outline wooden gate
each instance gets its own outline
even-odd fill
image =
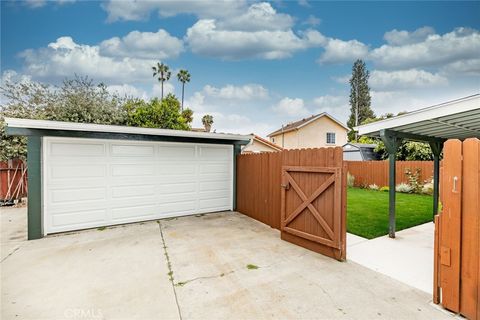
[[[440,183],[442,210],[435,218],[435,233],[434,302],[442,304],[445,308],[471,319],[480,320],[480,166],[480,140],[473,138],[462,142],[458,140],[450,140],[445,143],[443,165]]]
[[[346,167],[343,161],[343,151],[341,147],[329,148],[290,150],[257,154],[246,154],[237,156],[237,184],[236,195],[237,205],[236,210],[250,217],[280,230],[282,239],[339,260],[345,260],[346,256]]]
[[[341,255],[341,211],[342,207],[341,168],[282,166],[282,177],[281,238],[323,254],[332,255],[338,259]]]

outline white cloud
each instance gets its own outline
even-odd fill
[[[83,75],[87,75],[99,81],[107,81],[111,83],[124,83],[145,82],[152,81],[151,67],[157,61],[132,57],[115,58],[101,55],[99,46],[94,46],[79,44],[75,43],[71,37],[61,37],[44,48],[24,50],[20,55],[24,60],[24,73],[28,74],[35,78],[40,78],[46,80],[59,80],[65,77],[70,77],[75,74]]]
[[[60,5],[68,4],[76,2],[76,0],[30,0],[24,0],[25,5],[30,8],[33,9],[40,8],[46,5],[48,2]]]
[[[368,54],[369,49],[368,46],[359,41],[355,40],[350,40],[346,41],[338,39],[329,38],[324,48],[325,50],[318,60],[318,62],[322,64],[333,63],[353,63],[357,59],[365,58]]]
[[[146,32],[132,31],[122,38],[116,37],[111,38],[100,43],[100,54],[102,55],[114,57],[133,57],[145,59],[165,59],[177,57],[183,50],[183,42],[182,40],[172,36],[166,31],[160,28],[157,32]]]
[[[164,0],[134,1],[125,1],[109,0],[102,6],[108,12],[108,21],[112,21],[123,20],[127,21],[132,20],[137,21],[147,19],[151,12],[157,12],[160,17],[168,17],[183,14],[191,14],[201,18],[215,18],[229,16],[234,16],[240,13],[246,6],[246,1],[216,0],[190,1]]]
[[[396,29],[389,31],[384,34],[384,38],[389,45],[396,46],[400,46],[404,45],[417,43],[425,41],[429,36],[435,34],[435,30],[431,27],[426,26],[411,32],[403,30],[400,31]]]
[[[433,34],[428,35],[424,41],[420,42],[402,45],[384,45],[373,50],[370,55],[370,59],[378,66],[383,68],[394,69],[424,68],[428,66],[436,66],[451,63],[458,61],[472,59],[477,59],[480,51],[480,31],[467,28],[458,28],[450,32],[443,35]]]
[[[260,85],[254,84],[246,84],[248,85],[239,86],[227,85],[223,87],[219,88],[213,86],[207,85],[204,87],[203,92],[207,95],[214,97],[225,99],[249,100],[256,99],[264,99],[268,98],[269,94],[267,89]]]
[[[304,24],[309,25],[313,27],[317,26],[321,23],[321,19],[320,19],[313,15],[309,15],[309,17],[304,21],[301,23]]]
[[[144,99],[148,99],[150,98],[147,92],[132,85],[127,84],[124,84],[120,85],[111,85],[107,87],[107,89],[110,93],[115,94],[121,97],[131,97]]]
[[[317,108],[314,113],[326,112],[338,119],[345,122],[348,116],[350,107],[349,104],[349,98],[348,94],[344,95],[328,95],[320,96],[313,99],[313,105]]]
[[[292,30],[264,31],[253,31],[255,32],[222,30],[218,28],[215,20],[200,20],[187,30],[186,41],[193,52],[202,55],[234,60],[248,58],[279,59],[289,57],[295,52],[309,47],[318,45],[317,41],[321,38],[319,33],[314,31],[305,32],[301,37],[297,36]]]
[[[245,13],[235,16],[230,17],[227,19],[220,19],[217,24],[219,28],[229,30],[246,31],[269,30],[287,30],[291,28],[294,22],[292,17],[287,14],[279,13],[272,7],[270,3],[264,2],[259,3],[255,3],[250,6]]]
[[[310,114],[309,113],[308,109],[305,107],[303,99],[297,98],[293,98],[285,97],[279,101],[276,105],[272,107],[273,111],[281,115],[285,115],[291,117],[302,117]]]
[[[441,67],[441,73],[451,76],[459,76],[463,75],[480,76],[480,59],[470,59],[466,60],[456,61],[448,64]]]
[[[438,74],[434,74],[423,70],[413,69],[408,70],[392,71],[383,71],[375,70],[371,72],[370,80],[369,83],[374,90],[396,89],[394,90],[403,89],[414,88],[437,87],[443,86],[448,84],[448,79],[445,77]]]

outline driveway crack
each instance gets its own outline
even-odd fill
[[[174,275],[171,263],[166,244],[163,232],[161,221],[158,220],[159,227],[163,246],[164,254],[166,259],[168,271],[169,280],[170,280],[174,294],[176,304],[179,316],[179,319],[182,320],[181,308],[180,307],[176,290],[174,280]]]
[[[223,277],[226,275],[230,274],[235,272],[235,270],[231,270],[231,271],[223,273],[217,275],[207,276],[202,276],[191,279],[184,281],[180,281],[175,284],[177,286],[183,286],[189,283],[197,280],[206,279],[211,279]]]
[[[3,262],[17,251],[20,249],[20,246],[16,248],[10,253],[1,260],[0,263],[4,263]]]

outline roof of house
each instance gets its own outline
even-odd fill
[[[372,144],[356,143],[351,143],[349,142],[342,146],[344,147],[348,145],[354,146],[355,147],[359,149],[362,148],[376,148],[377,146],[376,144]]]
[[[310,116],[310,117],[299,120],[294,122],[292,122],[273,132],[266,136],[270,137],[283,133],[298,129],[320,118],[325,116],[329,118],[347,130],[350,130],[347,126],[329,114],[325,112],[319,114]]]
[[[108,125],[85,123],[79,123],[58,121],[25,119],[15,118],[5,118],[7,128],[37,129],[44,130],[56,130],[73,131],[96,132],[130,134],[177,137],[211,139],[215,139],[239,141],[250,141],[253,137],[249,135],[230,134],[224,133],[199,132],[180,130],[149,128],[136,127],[128,126]]]
[[[276,150],[281,151],[284,149],[282,147],[275,144],[259,136],[252,133],[253,139],[258,141]]]

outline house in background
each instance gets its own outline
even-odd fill
[[[281,151],[284,149],[283,148],[259,136],[255,135],[252,133],[253,138],[250,142],[249,144],[245,145],[242,149],[242,153],[251,153],[272,152]]]
[[[269,134],[270,141],[275,144],[286,149],[312,148],[319,147],[327,147],[342,146],[347,143],[347,135],[349,128],[344,124],[327,113],[325,112],[297,121],[292,122]]]
[[[375,152],[376,144],[372,144],[350,143],[346,143],[343,147],[343,159],[350,161],[362,161],[381,160],[381,155]]]

